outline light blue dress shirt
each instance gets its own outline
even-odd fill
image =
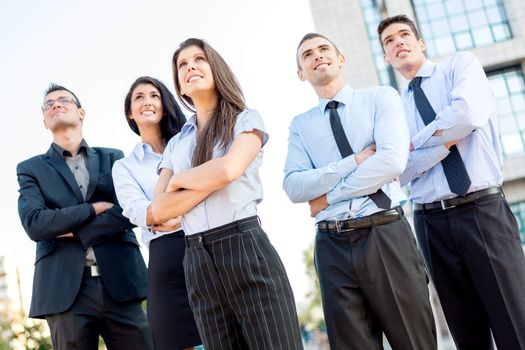
[[[294,118],[289,129],[289,143],[283,185],[285,191],[294,203],[305,202],[326,194],[329,206],[316,216],[316,222],[327,220],[338,220],[366,216],[381,211],[367,195],[375,192],[380,188],[390,197],[393,207],[404,204],[406,198],[399,185],[394,179],[404,170],[408,155],[409,143],[408,131],[401,101],[397,92],[389,87],[379,87],[362,90],[353,90],[348,86],[344,86],[336,95],[333,100],[339,102],[338,110],[345,133],[355,154],[375,143],[377,147],[376,153],[358,166],[353,155],[342,159],[330,126],[329,113],[326,106],[330,100],[320,99],[319,105]]]
[[[158,177],[156,170],[162,156],[153,151],[150,145],[143,143],[139,143],[128,157],[118,160],[113,166],[112,173],[114,185],[118,201],[123,210],[123,215],[128,218],[130,222],[141,228],[142,235],[141,236],[143,243],[148,247],[152,240],[176,231],[162,232],[159,231],[154,233],[148,230],[146,222],[147,208],[149,206],[154,195]]]
[[[450,153],[443,143],[455,140],[461,140],[457,145],[472,183],[468,193],[494,186],[500,186],[503,180],[501,171],[502,161],[501,149],[499,144],[496,120],[495,101],[483,68],[477,58],[469,52],[462,52],[439,64],[426,60],[415,76],[422,76],[421,87],[437,115],[435,120],[426,126],[419,114],[415,105],[413,91],[409,88],[403,93],[403,101],[414,151],[410,153],[406,169],[400,177],[402,186],[410,182],[410,197],[413,202],[421,204],[456,197],[450,190],[440,162]],[[442,136],[432,136],[438,129],[443,131]]]
[[[259,153],[246,170],[240,177],[223,188],[210,194],[206,199],[197,205],[182,217],[182,226],[186,235],[202,232],[216,227],[257,214],[256,205],[263,200],[263,190],[258,171],[262,163],[263,153],[262,147]],[[197,133],[196,116],[194,115],[186,123],[180,132],[170,140],[163,155],[159,169],[165,168],[172,169],[175,173],[192,168],[192,159],[196,142]],[[238,115],[234,129],[234,138],[241,133],[256,130],[260,130],[263,134],[263,147],[268,139],[262,118],[256,110],[246,109]],[[224,154],[217,145],[213,152],[213,158],[220,157]]]

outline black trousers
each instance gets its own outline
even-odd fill
[[[177,350],[195,346],[202,343],[200,339],[192,311],[189,304],[182,262],[184,257],[185,245],[184,233],[180,231],[154,239],[150,243],[150,248],[148,272],[147,316],[153,337],[155,350]]]
[[[492,349],[491,329],[498,349],[504,350],[525,349],[525,261],[519,236],[517,223],[504,196],[497,195],[445,210],[416,211],[414,219],[418,241],[437,291],[450,329],[459,350],[473,349],[477,350]]]
[[[278,255],[264,232],[257,223],[257,217],[251,217],[203,233],[187,237],[187,245],[184,265],[188,292],[201,337],[206,350],[222,349],[227,350],[265,349],[280,350],[303,349],[299,329],[294,299],[285,270]]]
[[[99,334],[103,338],[108,350],[146,350],[153,349],[152,339],[145,315],[140,302],[117,303],[106,293],[101,277],[90,277],[85,275],[79,292],[71,308],[63,313],[45,316],[51,333],[54,350],[98,350]]]
[[[323,307],[329,341],[331,350],[368,350],[383,349],[382,338],[383,332],[393,349],[402,350],[410,349],[419,350],[437,349],[435,325],[429,300],[428,282],[423,263],[409,225],[403,215],[400,220],[344,233],[317,232],[315,243],[315,261],[320,284]]]

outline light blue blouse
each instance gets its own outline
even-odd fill
[[[130,222],[141,228],[142,233],[141,238],[145,245],[149,247],[150,241],[165,235],[176,231],[154,233],[148,230],[146,220],[147,207],[149,206],[154,195],[158,176],[156,170],[161,158],[160,154],[156,154],[148,144],[139,143],[128,157],[118,160],[113,166],[112,172],[114,185],[118,201],[123,210],[123,215],[128,218]]]
[[[238,220],[257,214],[256,205],[263,199],[263,192],[261,180],[258,171],[262,163],[263,154],[262,147],[257,156],[242,175],[236,180],[225,187],[211,194],[182,217],[182,226],[186,235],[198,233]],[[172,169],[175,173],[192,168],[191,162],[196,142],[197,130],[195,114],[186,123],[179,134],[173,137],[169,142],[162,157],[159,169],[165,168]],[[241,133],[256,130],[260,130],[263,134],[263,147],[268,139],[268,135],[265,131],[263,120],[258,112],[250,109],[246,109],[238,115],[234,129],[234,138]],[[223,156],[219,146],[215,146],[213,153],[213,158]]]

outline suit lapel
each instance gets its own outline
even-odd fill
[[[87,146],[86,150],[87,160],[87,167],[89,174],[89,183],[86,196],[86,201],[90,198],[94,191],[98,182],[99,174],[99,157],[97,152]]]
[[[80,202],[84,202],[83,196],[77,183],[71,171],[64,160],[51,146],[44,158],[50,165],[54,167],[63,178],[70,187],[77,197]]]

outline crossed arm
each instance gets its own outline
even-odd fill
[[[236,136],[229,150],[224,156],[213,159],[196,167],[183,171],[175,173],[170,169],[163,168],[160,175],[156,190],[156,194],[152,202],[149,214],[154,223],[161,223],[186,213],[212,193],[223,188],[240,177],[256,157],[262,146],[262,131],[255,130],[243,132]]]
[[[56,238],[71,237],[75,234],[79,237],[85,247],[90,246],[102,240],[112,237],[133,226],[121,213],[121,208],[110,202],[101,201],[93,203],[85,203],[53,209],[48,207],[39,185],[38,178],[29,167],[22,163],[17,166],[17,176],[20,187],[19,191],[18,210],[22,225],[32,240],[37,241]]]

